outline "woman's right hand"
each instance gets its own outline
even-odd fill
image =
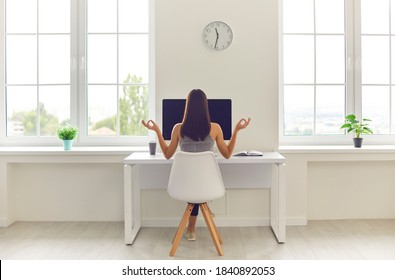
[[[241,119],[240,119],[235,128],[235,132],[236,130],[237,132],[241,130],[246,128],[249,124],[251,119],[249,117],[247,120],[243,118]]]

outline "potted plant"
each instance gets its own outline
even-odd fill
[[[360,122],[354,114],[349,115],[345,117],[345,122],[341,127],[341,129],[347,129],[347,133],[355,132],[355,136],[353,139],[355,148],[359,148],[362,146],[362,142],[363,138],[360,138],[361,134],[373,134],[373,132],[369,127],[369,123],[367,123],[372,121],[369,119],[363,118]]]
[[[73,140],[77,137],[78,131],[78,127],[73,126],[69,124],[64,125],[66,126],[60,127],[58,128],[56,132],[59,139],[63,140],[63,144],[64,150],[71,150],[73,142]]]

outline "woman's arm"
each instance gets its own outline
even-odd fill
[[[179,140],[180,124],[176,124],[173,129],[170,142],[169,146],[164,139],[160,129],[158,125],[152,120],[147,121],[146,123],[143,119],[141,122],[147,129],[152,130],[156,133],[160,147],[166,159],[170,159],[174,154],[177,148]]]
[[[248,120],[247,120],[243,118],[238,122],[228,143],[228,144],[225,143],[222,130],[220,126],[218,124],[217,127],[217,131],[215,140],[217,144],[217,146],[221,154],[227,159],[229,159],[233,153],[234,148],[236,143],[237,135],[240,130],[244,129],[248,126],[251,119],[249,117]]]

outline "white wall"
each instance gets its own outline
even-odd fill
[[[206,92],[208,98],[231,98],[233,103],[233,121],[234,125],[241,117],[252,117],[250,127],[239,135],[236,149],[245,148],[272,150],[277,147],[278,139],[278,35],[277,27],[278,1],[272,0],[249,0],[245,1],[211,0],[191,1],[177,0],[156,1],[156,80],[157,120],[161,124],[161,103],[163,98],[185,98],[191,89],[199,88]],[[232,45],[224,51],[214,52],[207,49],[202,42],[202,31],[207,24],[216,20],[225,22],[232,28],[234,37]]]
[[[250,127],[239,135],[236,149],[257,149],[269,151],[278,149],[278,0],[204,0],[196,1],[174,0],[158,1],[156,5],[156,119],[161,125],[161,102],[163,98],[184,98],[192,88],[202,88],[210,98],[232,98],[234,123],[240,118],[250,116],[252,120]],[[395,218],[395,211],[392,199],[395,195],[395,154],[366,154],[290,153],[285,151],[287,162],[287,219],[293,224],[303,224],[308,219],[385,218]],[[4,204],[4,198],[0,197],[0,213],[14,212],[18,220],[123,220],[122,164],[113,163],[100,165],[88,164],[12,164],[7,166],[0,162],[0,175],[6,172],[13,175],[5,180],[0,179],[0,190],[10,183],[13,187],[8,195],[19,206],[11,210]],[[231,218],[253,222],[269,216],[268,190],[232,190],[227,192],[227,198],[214,204],[214,211],[226,219]],[[183,206],[172,201],[163,190],[143,190],[142,215],[146,223],[154,223],[159,219],[165,221],[177,221]],[[211,52],[202,45],[201,36],[203,28],[210,22],[216,20],[224,21],[233,29],[234,39],[231,47],[222,52]],[[77,180],[72,185],[68,179],[62,180],[59,186],[57,182],[69,174]],[[359,177],[357,184],[348,174]]]
[[[355,150],[350,143],[350,148],[340,151],[313,152],[309,151],[298,152],[282,150],[287,160],[287,219],[302,224],[309,220],[346,219],[395,219],[395,150],[379,150],[375,151],[370,149]]]
[[[9,164],[13,167],[13,175],[9,176],[13,178],[14,206],[14,219],[18,221],[43,221],[123,221],[123,171],[122,164],[106,163],[26,163]]]
[[[161,101],[166,98],[185,98],[192,88],[201,88],[209,98],[228,98],[232,99],[234,125],[241,117],[251,117],[250,127],[239,134],[235,150],[242,149],[256,149],[272,151],[277,148],[278,136],[278,27],[278,1],[272,0],[263,1],[259,0],[238,1],[218,0],[187,1],[183,0],[172,0],[168,1],[156,1],[156,120],[161,126]],[[220,203],[215,211],[223,213],[222,217],[253,221],[259,217],[269,218],[268,190],[231,190],[227,192],[226,203]],[[202,42],[202,31],[208,23],[218,20],[225,22],[232,28],[234,38],[231,46],[224,51],[214,52],[207,49]],[[149,192],[145,194],[143,202],[147,206],[157,194]],[[154,218],[158,212],[153,213],[149,207],[143,207],[143,216]],[[173,211],[171,215],[175,213],[178,220],[179,211]],[[170,201],[168,207],[173,203],[175,201]],[[169,199],[163,198],[164,203]]]
[[[155,38],[156,60],[156,120],[161,126],[161,103],[163,98],[185,98],[191,89],[200,88],[205,91],[209,98],[231,98],[233,102],[233,124],[241,117],[251,117],[252,121],[248,129],[239,134],[236,150],[252,148],[271,151],[276,149],[278,141],[278,63],[277,0],[250,0],[246,1],[208,0],[194,1],[176,0],[156,1],[156,34]],[[123,220],[123,185],[122,164],[41,164],[27,163],[7,165],[13,168],[13,188],[15,192],[15,219],[20,220]],[[262,217],[269,218],[269,192],[265,190],[232,190],[227,192],[226,199],[214,203],[213,210],[225,219],[232,218],[241,221],[262,222]],[[180,210],[183,206],[170,199],[163,190],[142,191],[142,215],[147,224],[154,220],[179,221]],[[217,20],[226,22],[233,29],[234,39],[232,45],[224,52],[213,52],[205,48],[201,38],[204,27],[210,22]]]
[[[353,163],[345,160],[345,162],[313,162],[308,165],[308,216],[308,220],[327,219],[357,219],[362,217],[367,219],[382,218],[395,218],[395,161],[374,161]]]

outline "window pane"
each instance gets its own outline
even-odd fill
[[[117,35],[88,35],[87,50],[87,71],[88,83],[117,83]]]
[[[70,33],[70,0],[39,0],[39,33]]]
[[[56,129],[61,125],[70,122],[70,86],[39,86],[40,122],[40,136],[56,136]]]
[[[344,33],[344,0],[315,0],[316,16],[315,14],[316,24],[316,33]],[[293,2],[298,2],[297,0]]]
[[[345,47],[344,36],[316,36],[316,83],[345,83]]]
[[[118,134],[116,133],[117,127],[117,86],[88,86],[88,124],[89,122],[88,133],[89,135],[100,136],[114,136]]]
[[[310,33],[314,32],[314,4],[313,0],[301,0],[297,1],[293,0],[283,0],[283,33]]]
[[[90,33],[102,33],[111,32],[113,33],[117,31],[117,1],[111,0],[87,0],[87,31]]]
[[[119,0],[119,32],[148,32],[148,15],[149,11],[148,6],[149,1],[145,0]]]
[[[316,86],[316,134],[345,134],[340,128],[344,120],[345,114],[345,86]]]
[[[141,124],[141,120],[148,118],[148,86],[138,86],[124,85],[119,88],[120,96],[120,135],[139,136],[144,136],[148,135],[148,131]]]
[[[70,83],[70,35],[43,35],[39,37],[39,83],[50,84],[61,83],[65,84]]]
[[[389,84],[389,75],[390,69],[389,60],[389,38],[386,36],[362,36],[362,84]]]
[[[389,0],[361,0],[361,30],[362,34],[389,34]]]
[[[375,134],[388,134],[389,132],[390,109],[389,86],[362,86],[362,108],[363,118],[367,118],[372,120],[372,127]]]
[[[314,36],[292,35],[286,35],[283,40],[284,48],[283,54],[284,60],[284,83],[288,84],[291,83],[314,83]]]
[[[119,83],[123,83],[128,76],[129,75],[138,77],[132,82],[144,83],[148,83],[148,53],[149,49],[148,44],[148,35],[119,35]]]
[[[307,135],[313,135],[314,123],[314,86],[284,86],[284,135],[288,136]]]
[[[8,0],[4,3],[6,3],[6,33],[33,33],[37,32],[37,0]]]
[[[36,86],[7,86],[6,89],[7,113],[7,136],[35,136],[37,131],[37,127],[36,123],[37,119],[37,114],[36,110],[37,104],[37,90]]]
[[[7,35],[6,38],[6,83],[11,84],[23,83],[28,84],[37,83],[37,43],[36,36],[32,35]]]

